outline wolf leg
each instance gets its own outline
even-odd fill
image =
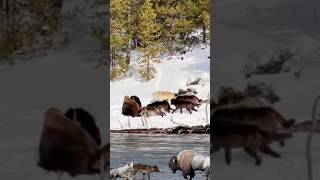
[[[195,111],[197,111],[194,107],[190,108]]]
[[[260,148],[260,150],[261,152],[269,155],[276,158],[280,158],[281,157],[280,154],[279,154],[271,149],[269,145],[265,144],[266,145],[262,145]]]
[[[173,110],[172,113],[173,114],[178,108],[177,108]]]
[[[191,114],[192,114],[192,110],[191,112],[190,108],[186,108],[190,113]]]
[[[63,171],[58,171],[57,174],[57,179],[60,180],[61,180],[62,172]]]
[[[278,140],[280,146],[283,147],[285,146],[285,144],[284,140]]]
[[[231,148],[225,148],[225,160],[228,166],[229,165],[231,164]]]
[[[251,147],[246,147],[244,148],[246,153],[251,156],[255,158],[256,162],[255,166],[256,165],[257,166],[261,164],[262,160],[258,155],[256,149],[250,148]]]

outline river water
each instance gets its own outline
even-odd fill
[[[180,180],[184,179],[181,174],[181,171],[177,171],[174,175],[171,171],[168,166],[168,161],[173,155],[177,155],[181,151],[187,149],[193,149],[202,153],[209,156],[209,147],[210,137],[208,134],[204,135],[193,134],[189,135],[180,135],[138,134],[110,134],[111,146],[111,169],[124,166],[128,162],[133,161],[134,164],[140,163],[141,164],[151,165],[155,165],[159,167],[160,173],[150,175],[152,180]],[[197,171],[194,180],[203,180],[205,176],[204,172],[200,171]],[[142,179],[142,175],[137,175],[135,179],[138,180]]]

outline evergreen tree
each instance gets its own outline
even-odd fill
[[[155,71],[154,64],[154,60],[156,57],[160,52],[159,43],[158,44],[158,39],[160,36],[160,26],[157,24],[156,19],[157,15],[150,0],[145,0],[145,2],[144,2],[139,10],[138,17],[138,38],[139,38],[141,42],[141,46],[139,50],[143,55],[140,57],[139,62],[139,71],[143,79],[148,80],[152,79],[154,76]]]
[[[111,65],[112,73],[111,77],[115,78],[124,75],[128,69],[130,61],[130,51],[137,48],[141,55],[138,60],[139,72],[146,81],[154,77],[155,70],[154,66],[157,56],[162,52],[168,52],[185,51],[185,47],[190,47],[201,42],[206,43],[209,35],[210,21],[210,0],[115,0],[111,2],[111,20],[110,31]],[[202,37],[193,35],[193,32],[201,30]]]
[[[114,1],[111,1],[110,7],[111,11],[110,28],[110,47],[111,69],[111,76],[110,76],[112,80],[122,76],[126,73],[129,67],[129,63],[127,57],[131,54],[125,54],[131,51],[129,46],[132,36],[129,30],[130,26],[128,20],[130,17],[130,7],[128,1],[124,0],[118,0]]]

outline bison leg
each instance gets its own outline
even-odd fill
[[[128,126],[130,129],[130,124],[129,117],[128,118]]]
[[[185,178],[183,179],[188,179],[188,172],[182,171],[182,176]]]
[[[231,148],[225,148],[225,160],[228,166],[229,165],[231,164]]]
[[[190,180],[192,180],[194,178],[195,174],[194,170],[192,168],[189,173]]]
[[[269,155],[276,158],[280,158],[281,157],[280,154],[279,154],[271,149],[269,145],[266,144],[262,146],[261,145],[260,150],[261,152]]]
[[[256,165],[257,166],[261,164],[262,160],[258,155],[256,149],[250,148],[251,147],[246,147],[244,148],[246,153],[251,156],[255,158],[256,162],[255,166]]]

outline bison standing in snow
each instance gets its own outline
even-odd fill
[[[137,117],[139,117],[140,116],[139,111],[140,113],[141,106],[134,100],[135,98],[133,99],[128,96],[125,96],[124,99],[122,109],[122,114],[126,116]]]
[[[101,145],[101,137],[100,132],[95,122],[94,118],[90,113],[85,110],[81,108],[70,108],[65,112],[65,116],[72,120],[73,120],[80,123],[80,126],[88,132],[94,139],[99,146]]]
[[[109,149],[108,145],[100,149],[99,146],[91,135],[77,123],[65,116],[63,112],[56,108],[50,108],[45,112],[43,128],[40,140],[38,165],[46,170],[51,171],[58,172],[60,176],[64,172],[68,173],[72,176],[76,176],[82,174],[92,174],[101,173],[102,178],[106,178],[105,170],[107,164]]]

